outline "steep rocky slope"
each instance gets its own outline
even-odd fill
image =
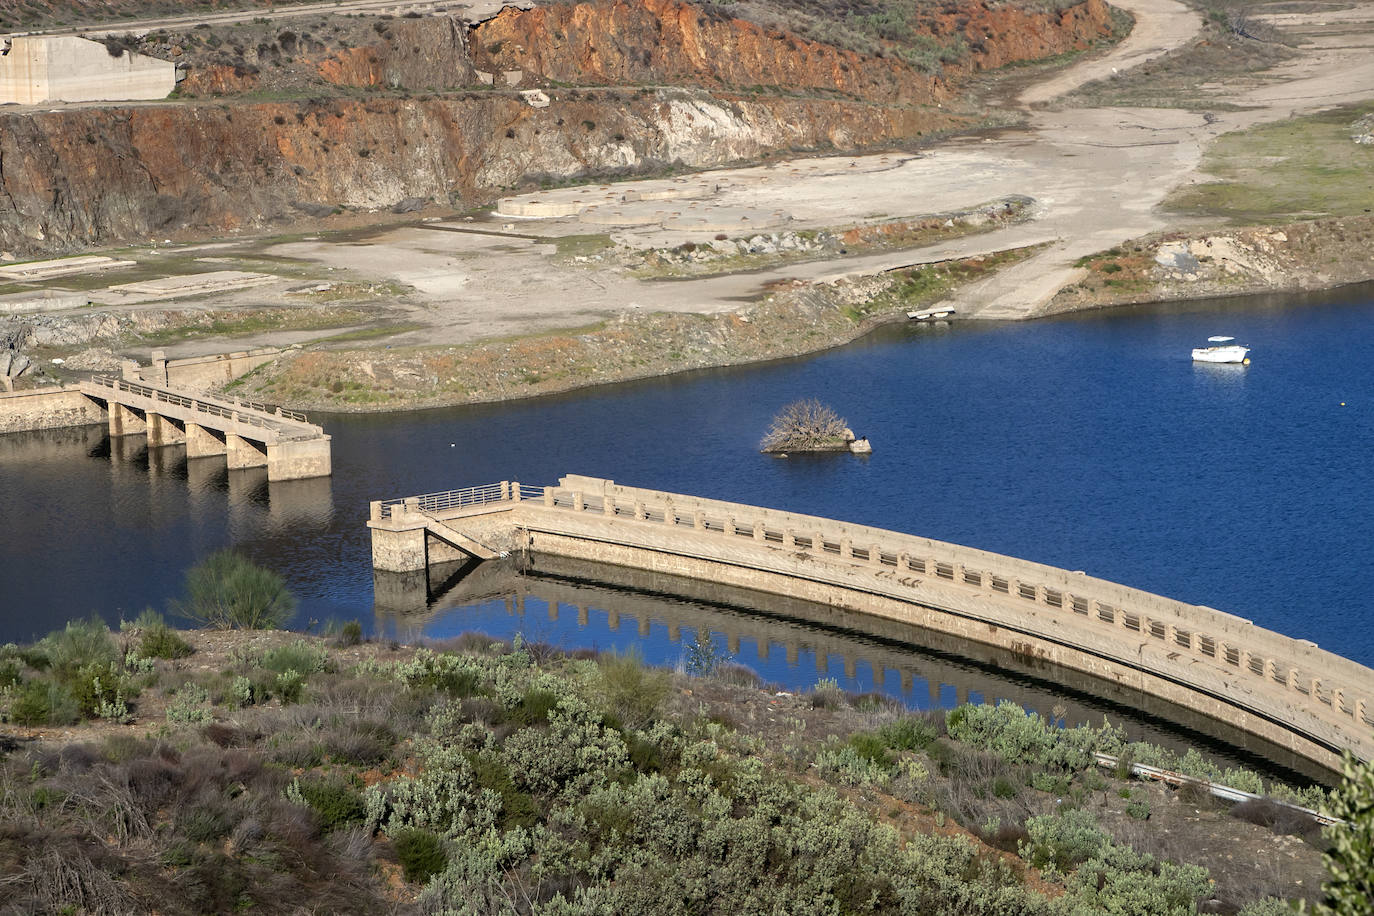
[[[281,67],[310,70],[330,83],[397,91],[263,103],[242,97],[220,102],[14,112],[0,116],[0,248],[21,255],[53,253],[177,233],[193,234],[297,220],[338,207],[381,208],[411,197],[457,206],[476,206],[525,181],[650,171],[671,164],[700,168],[788,149],[852,149],[898,142],[961,123],[939,106],[959,68],[939,78],[891,55],[866,57],[667,0],[604,1],[506,12],[468,32],[447,17],[379,21],[374,45],[277,56]],[[955,20],[970,40],[963,71],[1085,46],[1110,30],[1102,0],[1086,0],[1062,11],[1034,11],[974,2]],[[522,69],[525,79],[548,86],[551,106],[536,110],[510,91],[486,89],[434,96],[427,87],[467,84],[480,70]],[[193,67],[188,90],[233,92],[253,87],[268,71],[252,63],[223,70]],[[568,82],[616,87],[596,90],[557,87]]]

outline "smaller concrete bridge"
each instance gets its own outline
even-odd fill
[[[1331,769],[1338,769],[1341,750],[1374,759],[1374,671],[1306,641],[1290,638],[1212,608],[1188,604],[1086,575],[931,539],[753,506],[622,486],[607,480],[569,475],[556,487],[532,487],[510,482],[371,504],[373,568],[394,572],[421,571],[439,563],[519,551],[652,571],[779,594],[854,612],[850,625],[860,630],[882,617],[1010,650],[1052,676],[1055,667],[1079,671],[1218,719]]]
[[[88,398],[106,404],[110,437],[146,434],[149,448],[185,443],[187,458],[225,455],[229,470],[266,466],[270,482],[327,476],[331,474],[331,437],[302,414],[251,402],[221,400],[116,378],[98,376],[78,384],[79,390]]]

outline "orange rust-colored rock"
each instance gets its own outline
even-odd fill
[[[538,110],[507,94],[484,94],[462,99],[337,99],[322,102],[143,106],[0,114],[0,248],[27,253],[55,252],[184,232],[194,234],[298,220],[314,205],[380,209],[411,197],[469,205],[490,201],[504,188],[537,178],[652,171],[674,163],[706,168],[791,148],[845,149],[886,144],[958,123],[940,111],[851,101],[790,98],[717,98],[700,91],[574,93],[554,90],[555,105]]]
[[[602,0],[592,3],[538,6],[526,11],[511,7],[473,29],[472,51],[480,69],[521,70],[544,79],[578,84],[684,84],[711,87],[762,87],[791,90],[833,90],[857,97],[895,101],[933,98],[937,81],[896,60],[873,58],[722,15],[718,7],[700,8],[669,0]]]
[[[235,95],[251,91],[259,87],[258,72],[241,66],[218,65],[190,69],[183,80],[178,85],[179,94],[195,97]]]
[[[948,5],[942,13],[912,25],[915,31],[941,42],[964,41],[968,52],[938,78],[914,68],[895,55],[873,57],[811,41],[724,15],[717,7],[699,8],[673,0],[599,0],[589,3],[544,5],[525,10],[510,7],[472,30],[471,52],[479,69],[519,69],[546,80],[585,84],[674,84],[795,91],[833,91],[882,102],[930,102],[944,97],[948,77],[1082,48],[1111,32],[1109,11],[1102,0],[1088,0],[1058,12],[992,5],[988,0]]]

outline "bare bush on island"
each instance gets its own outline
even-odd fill
[[[763,453],[778,454],[793,452],[849,451],[855,436],[844,421],[833,409],[814,398],[797,400],[785,406],[774,418],[759,447]]]

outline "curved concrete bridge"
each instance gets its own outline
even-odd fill
[[[1374,757],[1374,671],[1347,659],[1211,608],[1193,605],[1077,573],[944,542],[811,516],[620,485],[597,478],[568,476],[555,487],[530,487],[511,482],[370,504],[374,568],[404,573],[459,559],[522,551],[650,570],[795,597],[1009,649],[1027,660],[1075,670],[1153,695],[1245,730],[1333,770],[1345,749],[1366,760]]]

